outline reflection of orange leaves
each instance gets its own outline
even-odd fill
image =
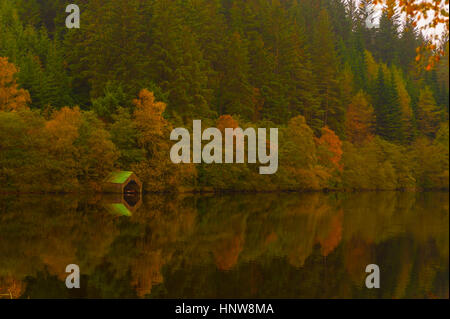
[[[409,285],[410,281],[413,264],[412,262],[407,262],[407,260],[412,257],[409,257],[407,251],[406,251],[401,252],[405,255],[402,259],[404,261],[400,267],[400,269],[399,273],[397,277],[397,284],[394,291],[393,297],[397,299],[406,297],[405,293],[407,290],[407,286]]]
[[[24,290],[24,283],[21,281],[11,278],[1,279],[0,277],[0,299],[4,298],[5,299],[16,299],[20,298]]]
[[[328,256],[339,244],[342,238],[342,230],[343,232],[342,221],[343,213],[341,209],[341,211],[332,217],[330,223],[330,229],[327,237],[323,239],[319,239],[321,246],[321,251],[323,256]]]
[[[289,264],[296,268],[300,268],[303,267],[306,260],[310,255],[312,251],[312,245],[307,245],[309,246],[303,246],[293,247],[293,249],[289,251],[289,253],[287,257]]]
[[[265,240],[265,244],[266,246],[271,244],[272,243],[277,241],[278,237],[276,233],[274,232],[271,233],[267,236]]]
[[[363,284],[364,279],[367,275],[365,271],[367,265],[368,265],[374,262],[371,259],[371,246],[366,242],[359,239],[354,238],[347,242],[347,247],[345,247],[345,256],[344,260],[346,269],[349,275],[355,283],[359,284]]]
[[[238,234],[228,240],[223,241],[219,246],[214,252],[215,262],[218,269],[224,271],[228,271],[232,269],[237,263],[240,254],[243,249],[244,240],[242,234]]]
[[[165,263],[165,259],[162,254],[161,250],[155,251],[147,251],[141,242],[140,246],[142,247],[143,255],[133,261],[132,267],[132,273],[133,279],[132,284],[136,289],[139,297],[143,297],[151,293],[153,285],[163,283],[163,276],[161,270]]]
[[[429,292],[427,294],[427,298],[430,299],[439,299],[439,297],[434,294],[435,293]]]
[[[75,254],[76,250],[72,243],[68,244],[60,244],[60,247],[56,247],[59,245],[57,243],[53,243],[54,245],[53,249],[45,252],[41,257],[42,260],[47,267],[50,274],[54,275],[64,282],[68,274],[65,272],[66,266],[73,263],[76,258]],[[66,245],[66,247],[63,246]]]

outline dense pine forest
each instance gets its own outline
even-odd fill
[[[436,64],[429,65],[425,56],[433,53],[417,50],[428,41],[410,20],[402,18],[392,1],[383,13],[377,28],[367,28],[366,21],[371,12],[368,1],[320,0],[77,0],[81,10],[81,29],[67,29],[65,8],[72,1],[58,0],[0,0],[0,192],[66,192],[101,189],[101,182],[108,173],[116,169],[133,170],[143,180],[146,191],[167,192],[194,190],[222,191],[383,190],[406,189],[443,189],[449,186],[449,57],[448,34],[443,34],[436,48],[445,53]],[[257,164],[175,165],[170,160],[170,131],[176,127],[191,127],[193,119],[201,119],[206,127],[276,127],[280,128],[279,145],[279,171],[273,176],[259,176]]]

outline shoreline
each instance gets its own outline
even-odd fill
[[[321,193],[325,194],[336,193],[364,193],[387,192],[409,192],[413,193],[436,192],[449,192],[450,188],[436,188],[424,189],[417,188],[413,189],[356,189],[352,190],[348,189],[333,189],[311,190],[269,190],[265,191],[257,190],[203,190],[168,192],[143,192],[142,195],[219,195],[240,194],[244,195],[271,194],[304,194]],[[21,196],[24,195],[56,195],[60,196],[71,195],[75,196],[98,195],[118,195],[121,193],[95,192],[16,192],[12,191],[8,192],[0,192],[0,196],[11,195]]]

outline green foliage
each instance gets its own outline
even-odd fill
[[[11,62],[17,65],[20,70],[18,81],[23,87],[29,91],[33,102],[32,107],[42,109],[49,106],[60,107],[73,104],[73,93],[71,89],[71,84],[72,80],[67,71],[63,47],[60,41],[49,37],[47,29],[43,28],[37,29],[20,21],[17,11],[18,5],[13,2],[5,0],[0,0],[0,56],[9,57]]]
[[[120,84],[108,83],[105,88],[104,92],[104,96],[99,97],[93,100],[92,104],[92,108],[99,117],[107,120],[111,120],[111,119],[120,107],[125,107],[129,105],[131,98],[127,96],[124,92],[122,87]]]
[[[393,76],[389,71],[389,75],[383,70],[383,66],[380,65],[374,89],[373,91],[375,112],[377,125],[376,126],[376,131],[378,135],[390,141],[402,141],[401,120],[401,114],[399,98],[395,81]]]
[[[130,113],[125,108],[119,108],[116,115],[115,113],[112,117],[114,122],[109,127],[109,131],[111,135],[111,140],[120,152],[120,156],[118,160],[118,164],[121,169],[130,169],[131,166],[141,161],[145,158],[145,151],[138,146],[138,138],[139,132],[134,122]]]

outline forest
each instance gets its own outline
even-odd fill
[[[336,0],[102,0],[77,0],[81,13],[81,29],[67,29],[65,25],[67,0],[0,0],[0,192],[68,192],[101,191],[103,178],[113,170],[132,170],[142,179],[146,192],[232,191],[253,192],[333,190],[386,190],[449,189],[449,56],[448,31],[432,43],[419,29],[416,22],[401,15],[396,1],[388,0],[377,28],[368,28],[366,22],[373,9],[368,1]],[[170,159],[170,132],[176,127],[185,127],[192,131],[193,120],[202,120],[203,127],[232,128],[279,128],[279,169],[275,175],[259,175],[259,164],[173,164]]]

